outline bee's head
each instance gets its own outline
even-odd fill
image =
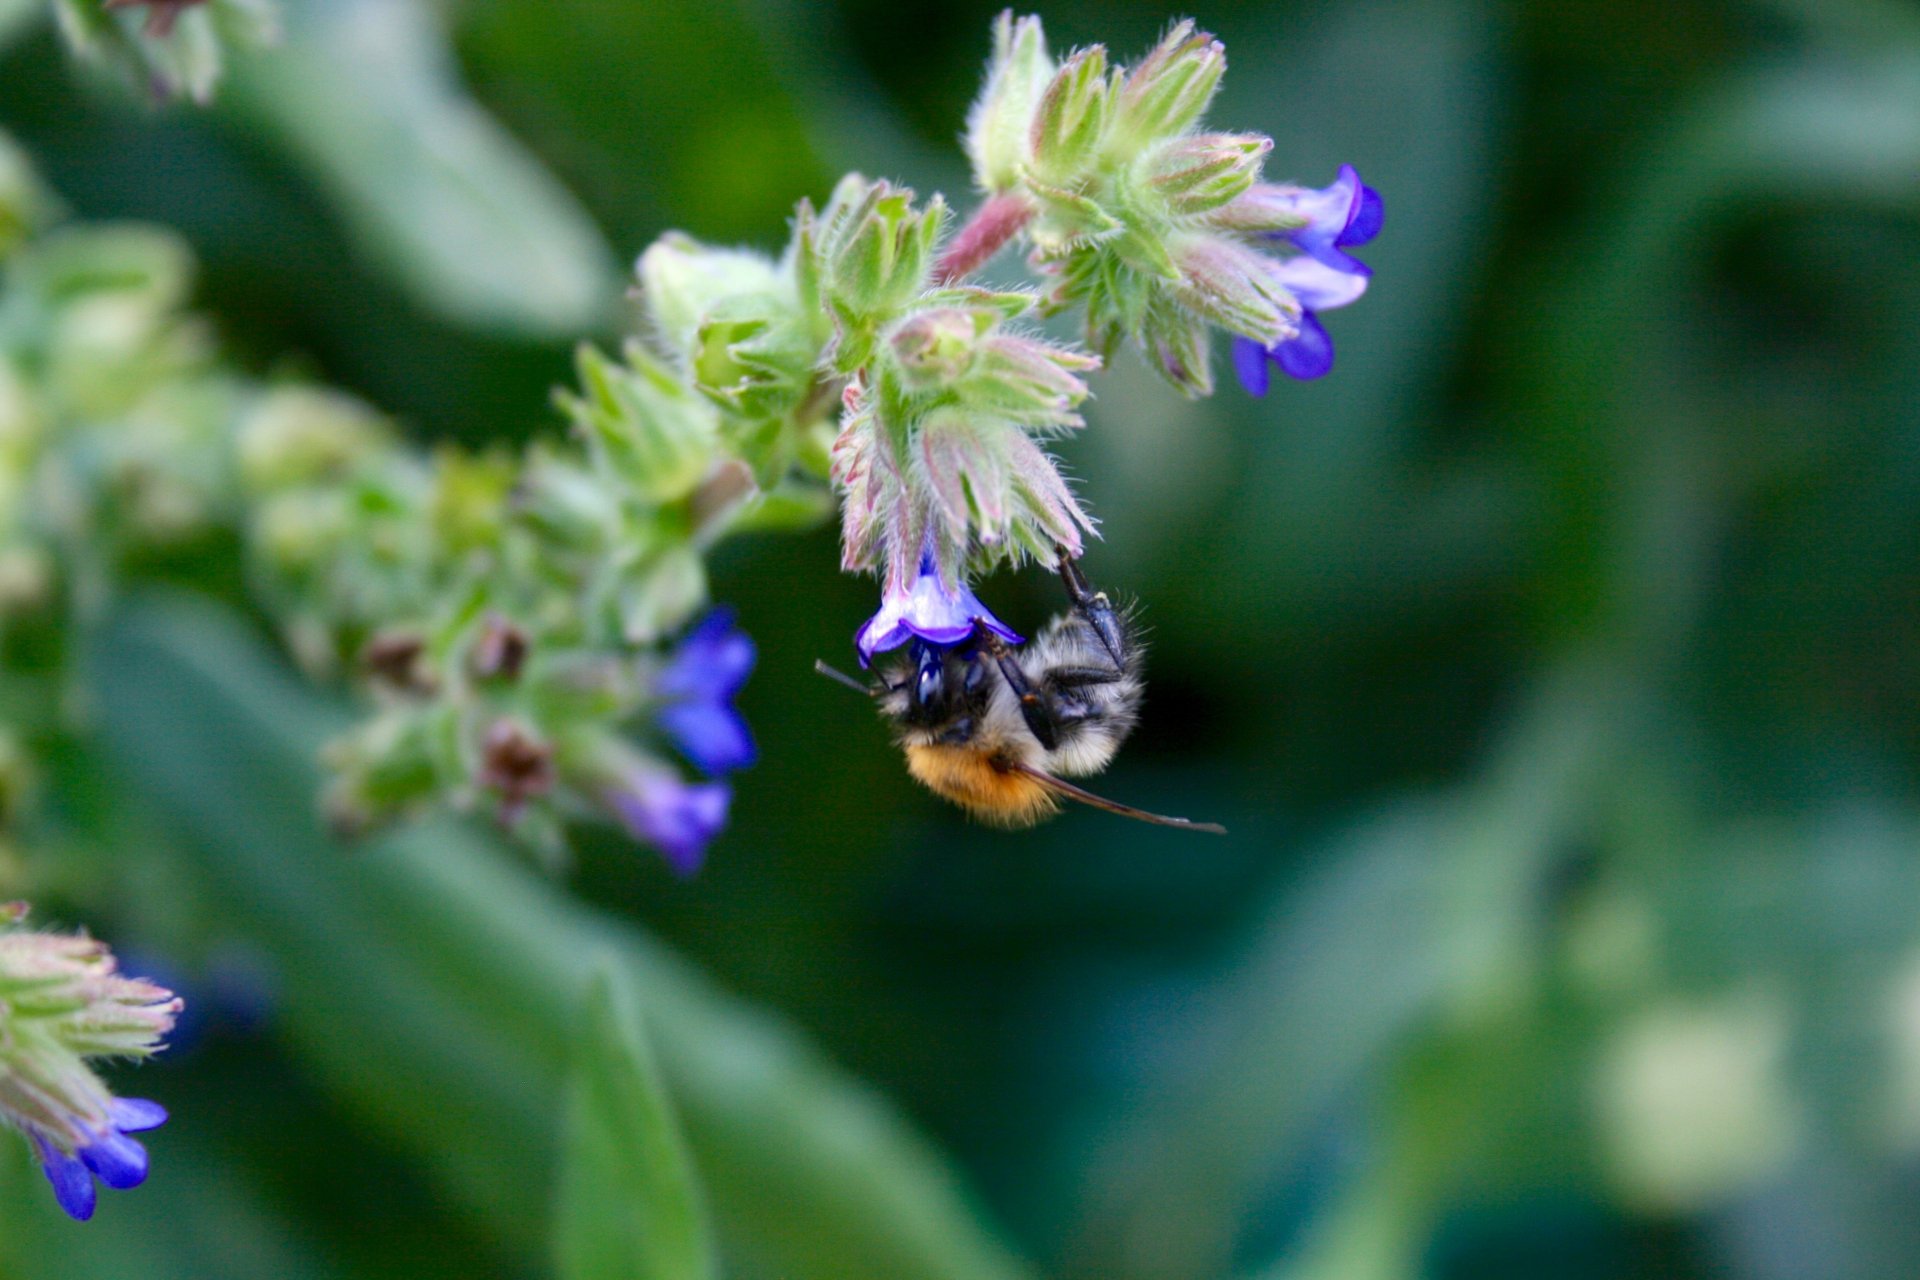
[[[916,643],[911,652],[913,666],[901,669],[888,684],[891,695],[882,706],[911,729],[920,731],[926,742],[956,744],[970,740],[990,695],[990,668],[975,646],[971,644],[935,647]]]

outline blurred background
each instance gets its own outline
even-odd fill
[[[816,656],[843,664],[874,587],[838,574],[835,532],[728,543],[712,577],[761,648],[742,702],[762,749],[706,871],[684,884],[622,838],[587,832],[563,898],[517,857],[468,873],[422,848],[337,848],[317,832],[303,752],[332,712],[251,650],[225,667],[258,684],[225,706],[128,639],[102,657],[101,736],[57,764],[53,790],[102,832],[39,916],[89,925],[189,997],[192,1034],[119,1087],[167,1102],[151,1183],[81,1227],[58,1220],[20,1152],[0,1212],[0,1276],[539,1276],[548,1174],[537,1045],[486,966],[618,935],[682,980],[652,936],[774,1020],[743,1014],[781,1045],[810,1040],[942,1147],[990,1245],[930,1268],[758,1251],[755,1186],[716,1187],[728,1274],[1099,1278],[1912,1277],[1920,1263],[1920,11],[1876,0],[1607,0],[1492,6],[1458,0],[1218,1],[1192,15],[1224,39],[1232,67],[1212,120],[1275,136],[1270,176],[1320,185],[1351,162],[1387,203],[1370,295],[1330,320],[1340,362],[1325,381],[1179,403],[1127,356],[1098,380],[1086,432],[1060,448],[1104,534],[1084,563],[1097,584],[1139,600],[1153,639],[1146,718],[1100,788],[1135,805],[1226,823],[1229,839],[1205,839],[1076,811],[1030,833],[987,832],[915,788],[866,705],[810,671]],[[968,181],[955,141],[985,54],[994,3],[289,0],[283,50],[236,63],[214,106],[153,109],[100,87],[38,29],[0,53],[0,118],[77,216],[172,225],[202,261],[196,301],[246,368],[307,372],[392,411],[420,442],[517,443],[559,427],[548,401],[580,336],[618,333],[623,265],[663,230],[776,249],[793,203],[855,168],[961,198]],[[1174,16],[1157,5],[1101,0],[1041,10],[1056,48],[1096,40],[1132,57]],[[981,586],[999,615],[1030,628],[1060,605],[1058,585],[1033,573]],[[502,910],[418,912],[436,874]]]

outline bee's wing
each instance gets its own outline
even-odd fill
[[[1107,799],[1045,772],[1022,764],[1013,764],[1012,770],[1031,778],[1055,794],[1090,806],[1126,817],[1154,824],[1189,830],[1226,835],[1226,829],[1219,824],[1198,822],[1182,818],[1159,815]]]

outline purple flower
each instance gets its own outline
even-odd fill
[[[634,837],[657,848],[676,873],[688,877],[700,869],[707,846],[726,825],[731,788],[723,782],[687,783],[668,770],[636,768],[605,796],[609,807]]]
[[[70,1154],[53,1145],[45,1136],[35,1135],[35,1143],[43,1168],[61,1208],[74,1220],[87,1221],[96,1207],[95,1177],[115,1190],[132,1189],[145,1181],[148,1173],[148,1155],[142,1143],[126,1135],[156,1128],[168,1119],[165,1109],[151,1100],[129,1098],[110,1101],[107,1126],[89,1143]]]
[[[755,650],[751,637],[735,626],[732,611],[716,607],[687,635],[655,681],[655,693],[664,703],[656,718],[661,728],[697,768],[712,777],[753,764],[757,754],[746,723],[731,703],[755,664]]]
[[[1334,182],[1324,189],[1264,185],[1248,195],[1248,208],[1264,218],[1279,214],[1304,220],[1304,225],[1265,233],[1268,239],[1287,244],[1300,252],[1271,265],[1270,275],[1297,300],[1301,308],[1294,335],[1268,343],[1241,335],[1235,338],[1232,357],[1238,378],[1250,394],[1262,397],[1269,389],[1271,363],[1295,379],[1308,380],[1324,376],[1334,364],[1334,345],[1318,314],[1353,302],[1364,293],[1372,270],[1344,250],[1368,243],[1377,235],[1383,223],[1383,204],[1377,191],[1365,185],[1352,165],[1342,165]]]
[[[1370,274],[1369,268],[1342,250],[1366,244],[1378,234],[1383,221],[1383,202],[1376,191],[1362,183],[1353,165],[1342,165],[1334,182],[1324,189],[1280,187],[1271,201],[1306,219],[1306,225],[1270,234],[1273,239],[1288,241],[1304,253],[1338,271],[1362,275]]]
[[[880,610],[862,626],[854,639],[862,667],[869,666],[874,654],[899,647],[915,637],[932,646],[952,646],[972,636],[977,620],[1011,643],[1021,643],[1023,638],[993,616],[963,581],[950,586],[940,578],[931,551],[923,553],[918,576],[904,594],[890,586],[884,591]]]
[[[1348,305],[1367,291],[1368,275],[1342,271],[1317,258],[1303,255],[1275,263],[1271,273],[1298,299],[1301,309],[1296,335],[1268,346],[1243,336],[1234,337],[1233,358],[1236,372],[1245,390],[1257,397],[1265,395],[1269,387],[1269,360],[1294,379],[1311,380],[1329,373],[1335,359],[1332,339],[1317,317],[1319,312]]]

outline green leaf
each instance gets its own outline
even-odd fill
[[[41,0],[0,0],[0,51],[14,40],[26,33],[34,19],[42,17],[46,9]]]
[[[530,153],[495,123],[462,89],[444,31],[428,6],[365,0],[299,0],[286,6],[287,34],[282,47],[235,59],[226,105],[302,162],[339,207],[365,249],[427,308],[460,324],[540,337],[576,336],[602,327],[613,315],[619,286],[611,252],[586,213]]]
[[[702,1197],[686,1146],[638,1015],[638,999],[611,956],[593,976],[588,991],[576,1066],[569,1086],[561,1142],[561,1159],[554,1242],[561,1280],[707,1280],[715,1274]]]

